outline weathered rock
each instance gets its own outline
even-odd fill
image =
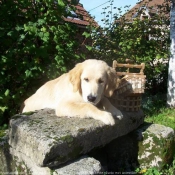
[[[11,167],[15,167],[14,166],[11,160],[12,160],[12,157],[9,150],[8,137],[8,130],[1,130],[1,133],[3,133],[0,137],[0,172],[6,172],[10,171],[14,168]],[[1,174],[3,173],[0,173]]]
[[[56,168],[52,169],[51,169],[47,167],[40,167],[35,164],[31,159],[22,153],[18,152],[14,150],[13,149],[13,153],[11,149],[11,155],[9,149],[10,147],[8,143],[8,135],[6,135],[6,136],[0,139],[0,174],[18,174],[18,175],[22,174],[29,175],[65,175],[63,174],[70,175],[83,175],[81,174],[88,175],[93,175],[98,174],[103,170],[101,165],[99,161],[94,159],[87,156],[83,156],[75,160]]]
[[[65,166],[61,167],[58,169],[54,170],[54,174],[55,173],[59,175],[88,175],[103,174],[102,172],[103,170],[99,161],[95,160],[94,158],[86,157],[81,157],[80,159],[76,160],[73,162],[71,162]]]
[[[93,119],[67,118],[66,117],[60,118],[55,115],[53,110],[47,109],[36,112],[28,114],[17,115],[13,117],[10,122],[9,143],[11,147],[11,151],[19,152],[23,154],[33,161],[39,166],[46,166],[50,167],[57,166],[68,161],[88,152],[95,147],[101,146],[106,144],[118,137],[127,134],[138,127],[139,125],[143,123],[144,115],[142,111],[134,112],[122,112],[124,116],[122,120],[116,122],[115,126],[107,126],[101,122]]]
[[[157,169],[161,169],[165,166],[164,165],[171,163],[175,152],[175,134],[173,129],[172,128],[157,124],[148,124],[144,125],[136,131],[141,135],[142,133],[143,141],[139,141],[138,161],[140,165],[140,168],[145,168],[156,167]]]
[[[155,167],[156,169],[161,170],[166,164],[170,164],[172,162],[175,151],[175,134],[173,129],[165,126],[156,124],[145,123],[134,131],[124,136],[118,138],[114,140],[108,144],[104,147],[90,152],[89,155],[100,161],[103,167],[106,167],[106,171],[119,172],[123,171],[126,172],[134,172],[136,168],[146,169]]]
[[[87,175],[94,174],[100,174],[103,172],[109,172],[135,173],[135,168],[148,168],[155,167],[158,169],[162,169],[164,165],[171,162],[173,158],[175,151],[175,137],[174,130],[168,127],[156,124],[144,123],[140,127],[126,135],[119,137],[111,142],[105,146],[101,148],[96,148],[88,153],[88,156],[80,156],[79,158],[60,165],[53,168],[45,167],[38,166],[31,158],[24,153],[17,151],[8,144],[8,135],[6,135],[0,139],[0,172],[8,174],[8,173],[32,175],[61,175],[65,174],[72,175],[79,175],[83,174]]]

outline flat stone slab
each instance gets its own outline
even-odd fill
[[[1,134],[0,141],[0,174],[15,174],[36,175],[83,175],[81,174],[87,175],[91,175],[102,174],[103,170],[103,167],[102,167],[100,162],[92,157],[88,157],[87,155],[84,155],[72,161],[67,162],[67,163],[53,169],[51,169],[47,167],[40,167],[35,164],[31,159],[22,153],[19,152],[13,149],[11,149],[11,154],[10,151],[10,147],[8,143],[8,130],[4,130],[3,133],[3,137]]]
[[[27,156],[39,166],[43,167],[45,166],[50,167],[57,166],[68,161],[73,159],[83,154],[87,153],[91,150],[96,147],[105,145],[111,141],[116,138],[127,134],[135,129],[142,124],[144,119],[144,115],[142,111],[134,112],[122,112],[123,116],[122,120],[117,120],[115,126],[108,126],[101,122],[93,119],[88,119],[61,117],[56,117],[54,110],[49,109],[46,109],[35,112],[26,114],[16,115],[12,118],[10,122],[9,139],[9,143],[12,151],[14,150]]]
[[[7,133],[4,137],[0,137],[0,174],[13,174],[34,175],[83,175],[81,174],[87,175],[91,175],[102,174],[103,168],[98,160],[95,159],[86,155],[82,156],[75,160],[68,162],[65,164],[54,169],[51,169],[47,167],[40,167],[36,165],[33,161],[23,154],[14,150],[12,151],[11,149],[11,153],[10,155],[9,148],[10,148],[8,144],[8,135]]]
[[[52,174],[57,175],[92,175],[103,174],[103,169],[99,161],[93,158],[85,156],[83,156],[76,160],[72,162],[71,162],[65,166],[59,168],[53,171],[54,173]]]

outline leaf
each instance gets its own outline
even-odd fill
[[[122,46],[123,44],[123,42],[121,42],[120,41],[119,46]]]
[[[40,38],[43,38],[44,34],[43,32],[39,32],[38,35]]]
[[[28,31],[29,27],[25,24],[24,25],[24,31]]]
[[[8,36],[12,36],[14,32],[12,31],[11,31],[7,33]]]
[[[30,70],[27,70],[25,71],[26,77],[31,77],[32,73]]]
[[[45,20],[41,19],[38,19],[38,24],[41,25],[45,23]]]
[[[23,34],[20,35],[20,40],[21,40],[25,39],[25,35]]]
[[[64,0],[58,0],[58,5],[62,7],[65,7],[65,5],[63,1]]]
[[[127,49],[131,49],[131,46],[129,45],[127,45]]]
[[[22,30],[24,28],[20,26],[16,26],[15,30],[16,29],[18,31]]]
[[[3,112],[7,109],[9,108],[5,106],[3,107],[0,106],[0,110]]]
[[[87,45],[86,44],[86,48],[90,51],[92,50],[92,47]]]
[[[7,89],[4,94],[6,95],[4,96],[8,96],[10,92],[10,91],[11,90]]]
[[[91,34],[87,32],[83,32],[85,33],[81,34],[87,38],[91,36]]]

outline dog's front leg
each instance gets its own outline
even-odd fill
[[[93,118],[97,120],[99,120],[108,125],[114,125],[115,123],[115,121],[111,113],[109,112],[104,111],[99,109],[95,106],[89,103],[81,102],[72,102],[68,101],[70,102],[63,102],[57,106],[56,111],[56,115],[61,117],[62,116],[72,117],[87,118]]]
[[[105,97],[103,97],[103,99],[101,101],[102,108],[106,111],[110,112],[113,116],[121,120],[123,117],[123,115],[120,110],[119,110],[111,104],[111,102]]]

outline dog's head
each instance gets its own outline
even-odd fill
[[[117,87],[119,82],[119,80],[116,74],[115,70],[108,66],[104,61],[92,59],[93,60],[87,60],[82,63],[77,64],[74,69],[73,69],[69,72],[70,80],[73,85],[73,91],[75,92],[79,91],[83,98],[84,102],[89,102],[95,105],[99,103],[103,95],[107,96],[108,97],[112,96],[112,95],[114,91]]]

